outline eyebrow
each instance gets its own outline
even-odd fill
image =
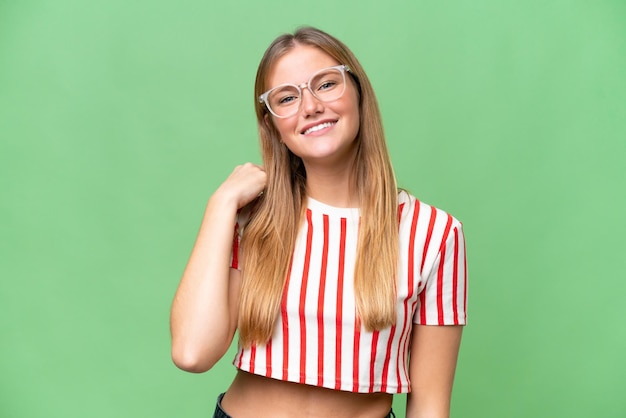
[[[321,67],[311,72],[306,79],[306,80],[299,83],[292,82],[288,82],[278,83],[272,86],[266,86],[266,90],[274,88],[283,85],[287,84],[301,86],[301,85],[306,83],[310,80],[313,75],[322,70],[338,66],[343,64],[338,63],[338,64],[329,65],[327,66]]]

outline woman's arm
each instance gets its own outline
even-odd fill
[[[237,326],[239,292],[241,283],[240,271],[229,268],[235,222],[237,210],[255,199],[265,187],[266,175],[262,168],[249,163],[236,167],[234,171],[209,199],[197,239],[173,301],[170,320],[172,340],[172,359],[179,368],[192,372],[203,372],[208,370],[224,355],[231,343]]]
[[[433,326],[416,324],[413,328],[410,358],[410,371],[411,391],[407,398],[406,418],[448,418],[450,413],[450,400],[463,326]]]

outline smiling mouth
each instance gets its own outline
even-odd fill
[[[338,121],[335,121],[331,122],[325,122],[311,127],[302,132],[303,135],[307,135],[307,134],[321,130],[332,126],[336,124],[337,122]]]

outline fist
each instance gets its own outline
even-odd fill
[[[267,180],[267,176],[263,167],[249,162],[236,167],[233,171],[217,190],[221,193],[224,194],[235,201],[238,209],[246,205],[256,198],[262,193],[266,186]]]

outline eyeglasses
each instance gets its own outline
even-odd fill
[[[346,86],[345,73],[351,71],[347,65],[338,65],[320,70],[312,75],[308,82],[300,85],[292,84],[282,84],[271,89],[260,95],[258,99],[260,103],[264,103],[270,112],[275,116],[279,118],[286,118],[295,115],[301,107],[303,90],[306,87],[315,98],[323,102],[330,102],[338,99],[343,95]]]

